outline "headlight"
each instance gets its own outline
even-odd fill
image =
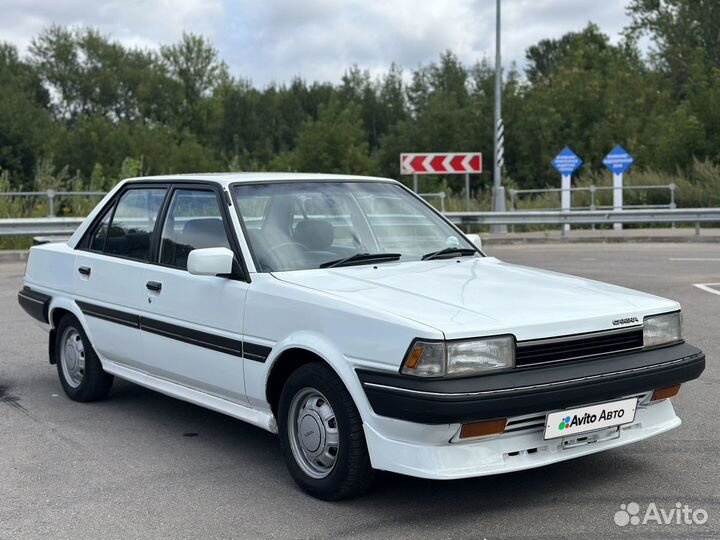
[[[681,341],[682,339],[682,317],[680,312],[674,312],[660,315],[656,315],[645,317],[643,321],[643,338],[645,347],[651,347]]]
[[[417,341],[413,343],[403,362],[401,373],[415,376],[426,377],[458,376],[485,373],[500,370],[515,368],[515,339],[513,335],[483,339],[459,340],[444,342],[433,342]]]

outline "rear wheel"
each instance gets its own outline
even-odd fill
[[[362,426],[362,421],[351,397],[337,375],[329,368],[321,364],[314,363],[302,366],[292,373],[282,389],[278,411],[278,419],[281,448],[291,475],[299,486],[312,495],[325,500],[338,500],[359,495],[367,489],[372,481],[373,475]]]
[[[72,399],[76,401],[86,402],[100,400],[107,396],[113,383],[113,376],[106,373],[102,368],[101,364],[80,323],[73,315],[67,314],[60,320],[55,333],[55,361],[61,383],[66,394]]]

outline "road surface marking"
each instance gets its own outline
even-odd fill
[[[670,261],[676,261],[697,262],[720,262],[720,258],[669,258]]]
[[[704,284],[692,284],[696,287],[704,291],[720,296],[720,290],[713,288],[714,287],[720,287],[720,283],[708,283]]]

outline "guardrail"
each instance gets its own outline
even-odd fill
[[[597,210],[593,211],[528,211],[488,212],[449,212],[444,215],[457,225],[552,225],[557,226],[566,224],[577,225],[592,225],[620,223],[627,224],[650,224],[695,223],[696,234],[700,235],[700,226],[704,223],[720,223],[720,208],[704,208],[686,209],[633,209],[618,211]],[[85,218],[68,218],[32,218],[0,219],[0,236],[71,235]]]
[[[84,218],[24,218],[0,219],[0,237],[47,235],[49,236],[64,235],[68,236],[72,234],[82,222]]]
[[[455,212],[445,213],[445,216],[457,225],[592,225],[620,223],[625,224],[652,224],[695,223],[696,235],[700,235],[700,224],[705,223],[720,223],[720,208],[697,208],[695,209],[638,209],[616,210],[562,211],[525,211],[491,212]]]

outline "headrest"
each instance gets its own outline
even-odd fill
[[[188,245],[194,249],[198,249],[216,247],[227,247],[228,244],[226,232],[221,219],[217,218],[204,218],[188,221],[184,227],[180,243]]]
[[[304,219],[295,226],[293,233],[294,240],[310,250],[317,251],[327,250],[332,244],[334,239],[334,229],[332,224],[328,221],[317,219]]]

